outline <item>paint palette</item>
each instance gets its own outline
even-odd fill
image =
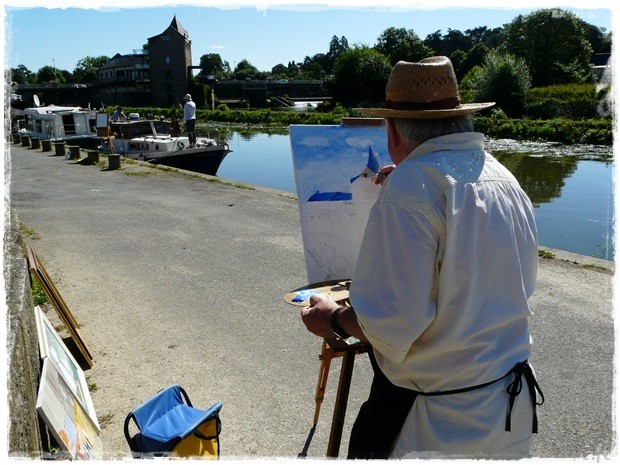
[[[349,292],[350,280],[333,280],[309,285],[292,291],[284,295],[284,300],[288,303],[296,306],[305,307],[309,305],[309,300],[312,295],[321,295],[338,302],[349,298]]]

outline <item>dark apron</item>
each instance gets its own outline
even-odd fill
[[[537,434],[538,430],[537,410],[536,406],[544,404],[544,396],[538,384],[530,365],[527,361],[518,363],[504,376],[489,382],[474,386],[458,389],[426,393],[400,387],[392,384],[379,368],[372,349],[368,352],[374,375],[368,400],[364,402],[352,428],[347,459],[387,459],[395,441],[417,396],[435,396],[455,394],[482,388],[497,382],[513,373],[514,378],[506,390],[509,395],[509,405],[505,428],[506,432],[511,430],[511,414],[515,399],[520,394],[522,387],[522,378],[525,377],[533,407],[533,419],[532,432]],[[541,398],[540,403],[537,402],[537,392]]]

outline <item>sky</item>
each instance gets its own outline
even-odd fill
[[[374,45],[383,31],[390,27],[412,29],[421,39],[438,30],[445,34],[450,29],[464,31],[482,26],[493,28],[509,23],[518,15],[526,15],[540,8],[558,7],[572,12],[588,23],[611,30],[617,15],[612,6],[613,0],[590,0],[586,2],[574,0],[512,0],[510,8],[497,7],[498,1],[480,0],[461,1],[455,0],[374,1],[314,0],[229,1],[187,0],[175,4],[169,0],[47,0],[45,8],[40,7],[40,0],[3,0],[5,45],[3,69],[22,65],[34,72],[47,65],[72,72],[80,59],[88,56],[97,57],[131,53],[142,48],[148,38],[162,33],[170,24],[174,16],[187,31],[192,42],[192,62],[197,65],[203,54],[217,53],[233,68],[244,58],[261,71],[269,71],[279,63],[286,65],[291,61],[302,63],[305,57],[328,52],[332,36],[345,37],[350,45]]]

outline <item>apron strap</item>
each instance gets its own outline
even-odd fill
[[[509,408],[505,427],[505,431],[511,431],[511,414],[515,399],[520,394],[522,386],[522,378],[524,375],[528,387],[533,409],[533,418],[532,433],[538,433],[537,406],[544,404],[544,395],[527,360],[517,364],[509,373],[514,374],[514,378],[505,391],[509,394]],[[537,393],[541,396],[541,401],[537,403]]]
[[[544,396],[529,363],[526,359],[525,361],[518,363],[507,373],[501,377],[491,381],[481,384],[464,388],[432,392],[424,392],[413,390],[417,395],[430,397],[456,394],[466,392],[483,388],[495,383],[513,373],[514,378],[505,391],[509,394],[509,405],[507,419],[506,417],[505,431],[511,431],[511,414],[515,399],[520,394],[522,386],[522,377],[525,376],[533,408],[533,418],[532,433],[538,433],[537,406],[544,404]],[[537,393],[541,396],[541,401],[537,403]]]

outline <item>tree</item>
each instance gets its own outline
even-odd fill
[[[574,14],[557,8],[538,10],[526,16],[519,15],[510,23],[504,26],[502,37],[502,43],[498,49],[503,52],[509,53],[524,60],[530,71],[532,79],[532,84],[536,87],[575,82],[579,83],[592,82],[594,78],[590,61],[593,51],[585,32],[585,23]]]
[[[531,87],[531,81],[529,72],[524,60],[508,54],[503,54],[496,51],[489,51],[481,67],[476,66],[464,79],[464,86],[473,88],[475,92],[475,101],[489,101],[496,102],[496,106],[504,111],[507,115],[516,117],[522,115],[525,91]]]
[[[36,73],[36,82],[41,84],[48,83],[59,84],[67,82],[67,77],[71,75],[68,71],[64,70],[60,70],[51,66],[47,65],[40,68]]]
[[[584,28],[586,36],[593,49],[594,53],[611,53],[611,32],[606,32],[606,28],[600,28],[596,26],[589,24],[585,23]]]
[[[229,73],[230,75],[230,67],[228,61],[223,61],[220,55],[215,53],[207,54],[201,56],[199,62],[200,70],[199,74],[204,76],[213,75],[218,79],[222,79],[226,78]]]
[[[111,59],[107,56],[103,55],[98,57],[87,56],[79,60],[73,72],[73,81],[77,83],[87,83],[95,81],[97,76],[97,70]]]
[[[387,57],[392,66],[401,60],[415,62],[432,55],[432,50],[426,46],[413,30],[402,28],[398,28],[390,27],[383,32],[378,39],[374,47],[378,51]]]
[[[239,62],[235,68],[232,73],[233,78],[239,80],[252,79],[256,79],[259,72],[257,68],[250,63],[247,59],[244,59]]]
[[[318,53],[311,57],[306,56],[301,66],[301,72],[305,75],[309,76],[315,79],[321,79],[325,76],[331,73],[333,66],[333,62],[330,66],[329,60],[326,54],[322,53]]]
[[[446,50],[444,50],[444,44],[441,32],[441,29],[427,35],[423,42],[425,46],[432,50],[435,55],[448,56]]]
[[[272,68],[271,73],[273,77],[280,78],[284,78],[288,76],[288,69],[284,64],[280,63]]]
[[[455,67],[455,73],[460,81],[473,67],[482,65],[486,57],[490,50],[483,42],[479,42],[465,53],[458,51],[454,53],[462,53],[462,59],[457,62],[453,59],[453,63]]]
[[[34,74],[27,68],[22,63],[15,68],[10,68],[10,82],[14,82],[18,84],[30,84],[34,79]]]
[[[300,72],[298,64],[294,61],[292,61],[288,63],[287,70],[287,75],[291,78],[296,78],[298,77]]]
[[[385,87],[392,68],[387,58],[375,49],[364,46],[357,46],[345,52],[339,56],[335,63],[333,76],[325,81],[325,85],[334,101],[339,102],[344,106],[350,107],[359,104],[378,104],[385,99]]]
[[[344,35],[339,39],[334,35],[330,41],[329,50],[325,56],[325,73],[330,75],[333,70],[333,67],[337,58],[349,50],[349,46],[348,41]]]

